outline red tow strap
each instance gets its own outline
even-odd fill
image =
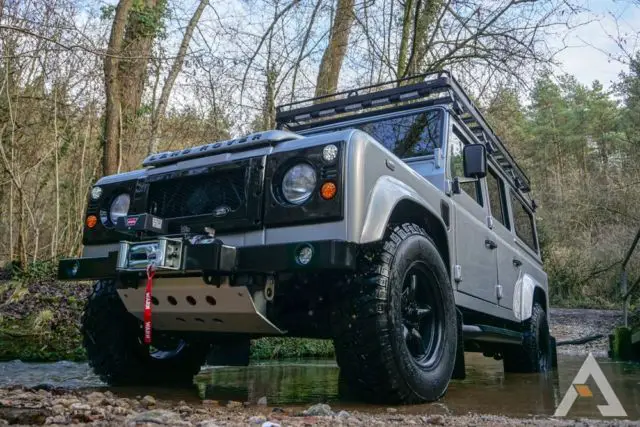
[[[149,264],[147,268],[147,281],[145,293],[144,304],[144,344],[151,344],[151,333],[152,329],[151,318],[151,306],[152,294],[153,278],[155,274],[155,268],[154,264]]]

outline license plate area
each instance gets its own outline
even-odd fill
[[[119,271],[145,271],[151,263],[157,270],[179,270],[182,268],[183,254],[183,243],[182,239],[161,237],[155,240],[140,242],[134,242],[122,241],[120,244],[116,269]]]

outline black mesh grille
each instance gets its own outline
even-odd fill
[[[211,214],[218,209],[227,211],[234,212],[246,205],[245,178],[245,168],[234,168],[211,173],[166,179],[150,183],[148,202],[149,212],[163,218],[172,218]]]

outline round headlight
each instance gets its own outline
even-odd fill
[[[316,172],[310,165],[302,163],[289,169],[285,174],[282,181],[282,193],[284,197],[289,203],[300,204],[307,200],[312,194],[316,185]]]
[[[130,204],[130,197],[128,194],[124,193],[117,196],[113,201],[110,207],[109,214],[109,218],[112,224],[116,225],[118,218],[126,216],[128,212]]]

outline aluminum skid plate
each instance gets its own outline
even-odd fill
[[[159,278],[154,280],[152,295],[157,304],[152,304],[152,328],[159,330],[242,333],[273,335],[281,335],[285,333],[272,323],[257,309],[247,288],[243,286],[231,287],[227,285],[217,286],[205,284],[200,278]],[[141,320],[143,320],[145,286],[136,288],[119,289],[118,293],[127,310]]]

